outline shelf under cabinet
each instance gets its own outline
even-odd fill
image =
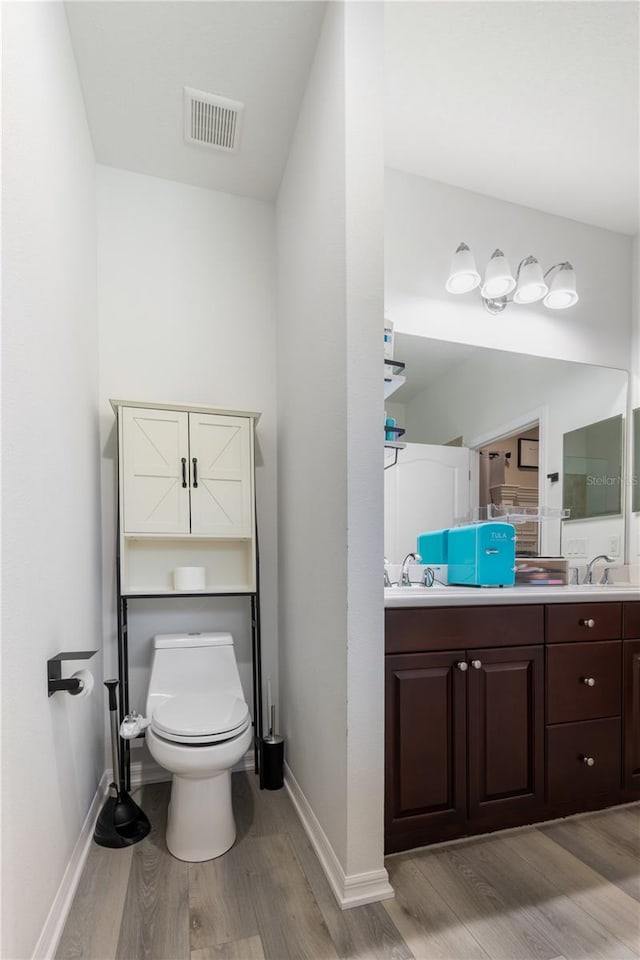
[[[124,538],[122,545],[121,566],[121,593],[127,596],[146,596],[151,595],[174,596],[242,593],[255,593],[255,541],[238,539],[230,540],[220,539],[215,541],[194,537],[171,537],[143,536]],[[173,572],[176,568],[186,566],[205,567],[205,589],[196,591],[178,591],[174,589]]]
[[[256,591],[245,586],[237,586],[235,587],[227,587],[219,589],[212,589],[206,588],[199,591],[152,590],[143,590],[139,591],[131,590],[122,593],[122,597],[128,599],[149,599],[166,597],[179,598],[212,597],[230,597],[252,595]]]

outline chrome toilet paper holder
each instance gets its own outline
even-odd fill
[[[81,680],[76,677],[62,679],[62,662],[69,660],[86,660],[92,658],[98,651],[73,651],[61,652],[51,658],[47,662],[47,682],[48,696],[50,697],[56,692],[61,691],[65,691],[75,696],[81,692],[83,685]]]

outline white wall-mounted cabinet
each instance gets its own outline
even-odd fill
[[[256,587],[255,499],[254,488],[254,426],[259,414],[209,408],[111,401],[118,418],[120,584],[122,595],[174,593],[173,570],[180,566],[201,566],[205,568],[205,593],[254,592]]]

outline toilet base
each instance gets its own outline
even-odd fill
[[[210,777],[200,779],[173,775],[166,833],[167,848],[175,858],[188,862],[200,862],[221,856],[233,845],[236,835],[236,828],[231,799],[231,779],[230,770],[223,770]]]

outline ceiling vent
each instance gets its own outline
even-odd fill
[[[227,152],[235,152],[238,147],[244,104],[224,97],[185,87],[184,92],[185,116],[185,138],[187,142],[206,146]]]

